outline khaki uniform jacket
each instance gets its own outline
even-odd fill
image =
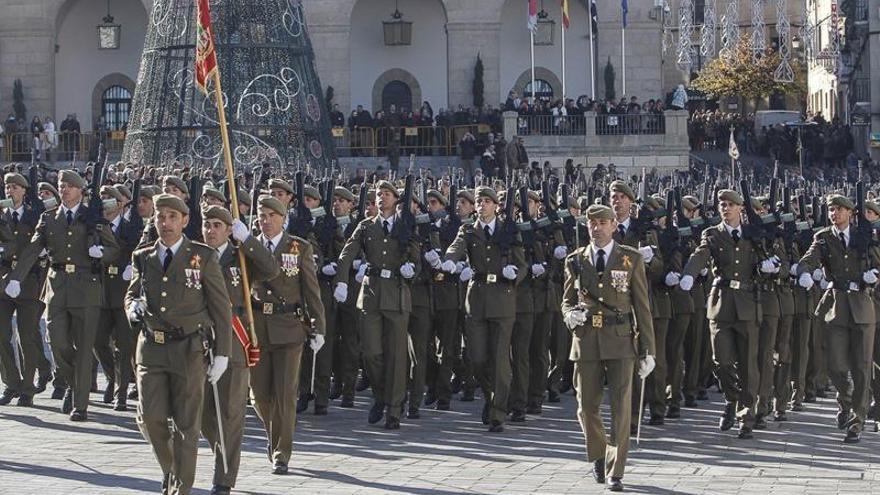
[[[872,247],[867,257],[851,246],[845,248],[829,226],[817,232],[810,247],[799,262],[797,274],[810,273],[817,268],[822,267],[829,282],[834,283],[824,293],[819,303],[819,308],[827,308],[817,315],[823,316],[826,323],[843,326],[848,326],[853,323],[858,324],[875,324],[876,319],[871,291],[865,289],[862,278],[865,271],[880,267],[880,251]],[[851,291],[849,287],[851,281],[859,286],[859,290]],[[849,230],[851,236],[855,233],[854,227]]]
[[[184,235],[182,243],[173,257],[167,271],[163,271],[163,264],[159,257],[159,241],[148,247],[138,249],[132,254],[133,275],[125,299],[125,307],[129,309],[135,300],[144,298],[147,306],[143,319],[145,325],[152,331],[167,331],[179,328],[188,335],[196,332],[214,330],[214,353],[220,356],[229,356],[232,335],[230,302],[215,250],[207,245],[189,240]],[[158,344],[142,335],[136,359],[137,363],[166,365],[167,353],[163,348],[165,344]],[[200,338],[189,338],[191,351],[195,352],[203,346]]]
[[[528,271],[519,234],[509,252],[503,253],[497,239],[504,228],[504,221],[497,217],[492,239],[487,239],[484,231],[475,224],[462,225],[456,238],[446,251],[445,259],[457,262],[467,258],[475,276],[469,281],[465,301],[465,310],[470,317],[483,319],[492,318],[516,318],[517,287],[527,275]],[[502,275],[503,268],[509,264],[516,266],[518,270],[516,279],[509,281]],[[486,280],[487,274],[496,277],[496,282],[491,283]]]
[[[15,226],[10,209],[0,215],[0,246],[4,247],[0,258],[0,275],[5,283],[12,271],[18,263],[19,255],[30,242],[34,234],[35,226],[21,221]],[[21,292],[18,299],[31,300],[36,300],[40,298],[44,279],[44,274],[47,262],[43,259],[33,266],[25,278],[20,280]],[[22,217],[29,217],[30,208],[25,204],[25,211]],[[0,299],[9,299],[4,292],[0,294]]]
[[[648,230],[643,240],[632,227],[636,220],[633,216],[630,221],[630,227],[626,232],[625,236],[620,236],[619,232],[615,231],[613,238],[616,243],[638,249],[641,242],[642,246],[655,246],[653,250],[655,255],[651,262],[646,264],[646,274],[649,284],[649,296],[652,314],[654,318],[670,319],[672,315],[672,307],[668,287],[664,283],[667,270],[662,259],[662,254],[659,249],[659,243],[656,233]]]
[[[133,248],[130,246],[125,245],[124,241],[120,238],[119,233],[124,231],[127,227],[128,221],[123,218],[120,221],[119,226],[114,233],[112,229],[112,225],[106,225],[105,229],[112,231],[120,250],[119,254],[115,260],[105,266],[103,270],[104,308],[117,309],[124,307],[124,300],[127,289],[130,282],[123,279],[123,274],[127,266],[131,264]]]
[[[569,359],[573,361],[590,361],[634,358],[655,355],[653,322],[648,301],[648,285],[643,258],[636,249],[616,243],[608,255],[605,270],[600,278],[592,262],[589,247],[580,248],[566,258],[562,308],[564,318],[580,304],[586,311],[586,324],[575,329]],[[601,324],[593,325],[594,319],[601,320]],[[618,315],[624,319],[619,321]],[[590,296],[585,297],[582,292]]]
[[[26,245],[19,255],[18,262],[10,275],[11,279],[22,281],[28,276],[43,249],[48,250],[50,267],[43,297],[48,305],[58,305],[68,308],[78,308],[90,306],[101,306],[103,302],[102,276],[101,269],[115,260],[119,252],[119,246],[111,230],[105,225],[98,224],[96,231],[104,248],[98,272],[94,270],[95,264],[88,252],[94,241],[89,235],[85,222],[86,204],[81,204],[78,209],[71,226],[68,226],[66,218],[61,207],[46,211],[42,214],[30,243]]]
[[[314,257],[314,249],[311,243],[305,239],[283,232],[281,240],[274,250],[273,257],[281,269],[277,276],[262,282],[256,282],[252,287],[255,313],[261,313],[261,318],[266,318],[265,333],[261,326],[257,325],[257,337],[260,343],[275,345],[303,344],[312,330],[296,312],[273,312],[281,305],[300,305],[304,313],[312,319],[315,333],[325,335],[325,314],[316,272],[317,270]],[[264,308],[265,303],[272,305],[273,313],[268,315]]]

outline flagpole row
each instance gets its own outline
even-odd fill
[[[530,30],[530,54],[531,76],[531,103],[533,106],[535,102],[536,84],[535,66],[534,43],[534,30]]]
[[[591,96],[593,100],[596,100],[595,79],[594,41],[593,34],[593,7],[595,0],[591,4],[589,25],[588,29],[589,37],[589,53],[590,57],[589,64],[589,76],[590,80]]]

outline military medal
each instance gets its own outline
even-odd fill
[[[613,288],[620,292],[627,292],[629,284],[628,277],[628,272],[625,270],[611,270],[611,276],[612,278],[611,283]]]
[[[240,272],[238,268],[238,267],[233,266],[229,268],[231,276],[231,284],[233,287],[237,287],[240,283]]]
[[[632,262],[629,256],[628,255],[624,255],[622,259],[622,263],[624,268],[628,270],[632,268]]]
[[[186,282],[185,284],[187,288],[192,288],[193,286],[193,270],[188,268],[185,271],[186,278]]]
[[[201,255],[195,254],[190,261],[190,269],[185,269],[186,279],[186,287],[189,288],[201,289],[200,276],[200,269]]]
[[[194,269],[193,271],[192,269],[193,275],[193,285],[196,290],[201,290],[202,287],[201,282],[200,276],[201,272],[199,269]]]
[[[299,246],[299,242],[295,241],[291,244],[290,253],[282,253],[282,268],[287,276],[290,277],[297,275],[299,270],[298,264]]]

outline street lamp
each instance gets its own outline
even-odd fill
[[[121,31],[121,26],[114,23],[114,18],[110,13],[110,0],[107,0],[107,15],[102,19],[103,23],[97,26],[98,40],[98,48],[102,50],[111,50],[118,49],[120,45]]]
[[[412,35],[412,22],[402,20],[403,15],[398,8],[398,1],[395,2],[395,10],[392,14],[392,20],[383,21],[383,28],[385,45],[390,46],[406,46],[411,45]]]
[[[537,27],[534,37],[534,44],[537,46],[550,46],[554,45],[555,21],[549,18],[548,13],[544,10],[542,4],[542,8],[538,15]]]

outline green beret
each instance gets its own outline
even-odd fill
[[[268,189],[280,189],[285,191],[291,194],[295,194],[294,193],[293,187],[286,181],[279,179],[270,179],[268,185]]]
[[[376,189],[369,189],[367,193],[367,201],[370,202],[375,202],[376,196]]]
[[[354,195],[351,191],[344,187],[340,186],[336,186],[333,192],[333,196],[337,196],[348,201],[352,202],[356,201]]]
[[[55,197],[59,196],[59,193],[55,186],[47,182],[39,182],[38,187],[38,191],[46,191],[51,192]]]
[[[763,210],[767,201],[766,198],[760,197],[754,197],[751,199],[752,207],[755,210]]]
[[[541,202],[541,200],[540,196],[536,191],[530,190],[529,190],[527,194],[528,199],[530,199],[536,202]]]
[[[620,180],[615,180],[610,184],[609,189],[611,193],[621,193],[627,196],[631,201],[635,201],[636,199],[635,195],[632,189],[624,182]]]
[[[851,199],[845,196],[838,194],[833,194],[828,197],[827,202],[829,207],[834,206],[842,207],[850,210],[854,210],[855,208],[854,204]]]
[[[232,226],[233,222],[233,218],[231,213],[225,208],[220,206],[212,205],[203,210],[203,215],[204,219],[216,219],[222,221],[228,225]]]
[[[458,191],[456,195],[457,198],[462,198],[471,203],[471,204],[475,204],[475,199],[474,195],[472,191],[463,189],[463,190]]]
[[[616,217],[611,207],[605,205],[599,204],[594,204],[589,206],[586,213],[588,220],[614,220]]]
[[[70,186],[82,189],[86,188],[86,183],[82,176],[81,176],[74,170],[67,169],[65,170],[61,170],[58,176],[58,183],[65,183]]]
[[[10,172],[4,176],[4,184],[13,184],[18,185],[23,188],[27,188],[29,187],[27,179],[22,175],[18,173]]]
[[[215,188],[207,188],[207,187],[203,189],[202,194],[203,197],[211,197],[223,202],[227,201],[222,191]]]
[[[304,197],[309,197],[316,200],[321,201],[322,199],[319,190],[313,186],[309,185],[305,185],[303,188],[303,193]]]
[[[117,184],[113,187],[122,194],[126,201],[130,201],[132,198],[132,193],[130,189],[126,186],[123,184]]]
[[[161,193],[161,190],[157,186],[151,185],[142,186],[140,193],[142,197],[146,197],[151,199],[155,196]]]
[[[237,199],[239,203],[250,205],[251,201],[250,195],[247,191],[241,190],[239,190],[237,194]]]
[[[100,192],[102,195],[106,195],[116,200],[119,204],[123,203],[125,199],[121,193],[113,186],[106,185],[101,187]]]
[[[579,207],[578,202],[576,198],[572,196],[568,196],[568,204],[565,206],[570,209],[579,209]],[[560,202],[562,198],[560,196]]]
[[[874,201],[865,201],[865,205],[866,209],[873,211],[875,214],[880,215],[880,204]]]
[[[650,209],[655,211],[660,209],[663,207],[660,202],[660,198],[655,197],[651,196],[645,199],[645,205]]]
[[[476,189],[476,197],[480,197],[487,198],[493,201],[494,203],[499,204],[499,196],[494,189],[486,186],[481,186]]]
[[[169,186],[169,185],[174,186],[184,193],[184,195],[189,196],[189,190],[187,185],[181,178],[173,176],[165,176],[163,179],[163,188]]]
[[[694,196],[687,195],[682,197],[682,205],[685,209],[692,210],[698,208],[700,201]]]
[[[427,191],[427,196],[435,198],[439,203],[445,207],[449,204],[445,196],[438,190],[431,189]]]
[[[388,191],[392,193],[395,197],[399,198],[399,193],[396,187],[390,182],[386,180],[380,180],[376,185],[376,189],[383,189]]]
[[[742,197],[737,191],[728,189],[723,189],[718,192],[718,201],[727,201],[741,206],[745,203]]]
[[[162,207],[167,207],[177,211],[185,215],[189,215],[189,209],[185,202],[177,196],[170,194],[163,193],[155,196],[154,199],[155,207],[158,209]]]
[[[263,195],[259,197],[258,202],[259,206],[267,208],[273,211],[282,216],[286,216],[288,213],[287,209],[284,206],[279,200],[270,195]]]

